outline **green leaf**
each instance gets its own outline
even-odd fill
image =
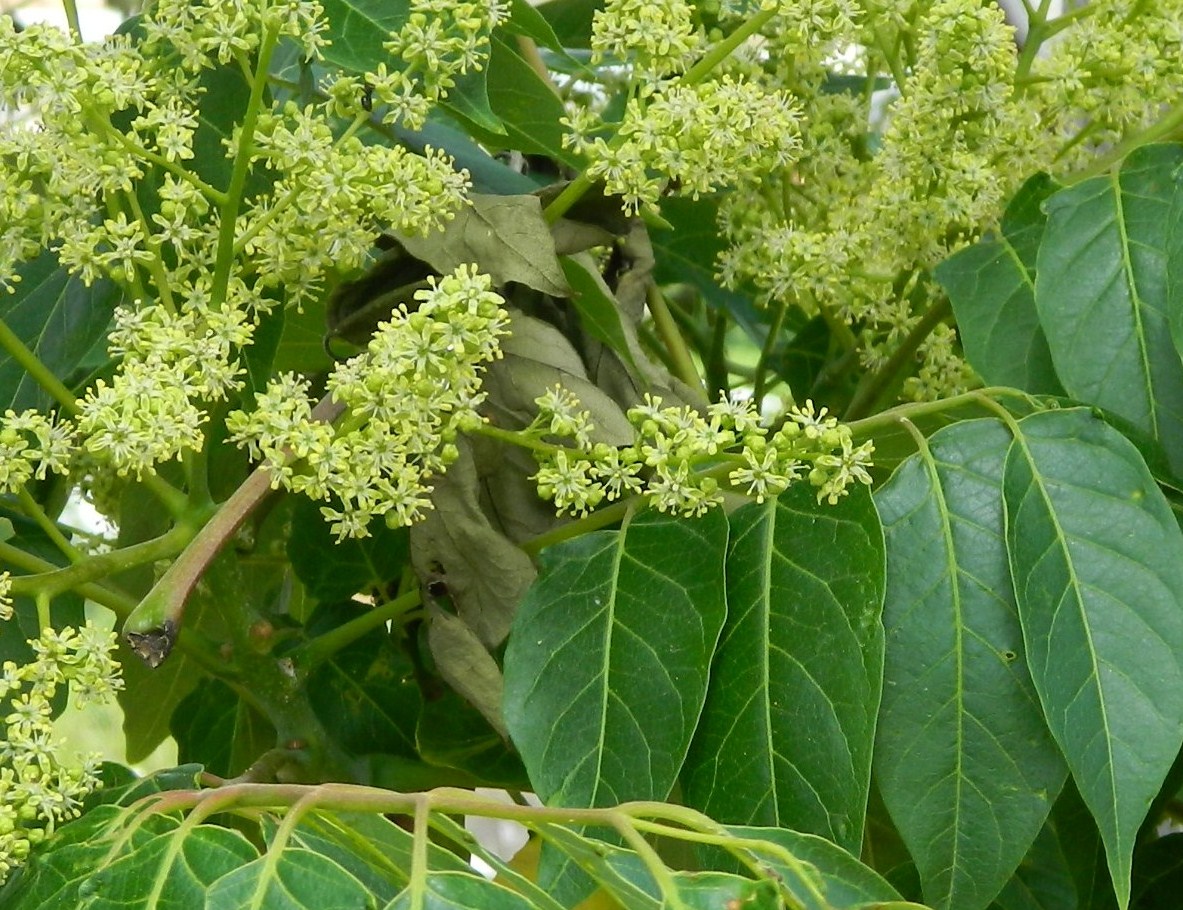
[[[1140,852],[1135,866],[1132,905],[1140,910],[1167,910],[1177,905],[1179,895],[1183,892],[1183,833],[1175,832],[1148,844]]]
[[[674,229],[651,231],[653,252],[656,260],[653,277],[659,284],[687,282],[696,287],[706,301],[716,308],[724,310],[753,338],[762,341],[767,329],[750,296],[723,287],[715,278],[715,264],[718,255],[727,245],[717,229],[718,201],[714,199],[691,200],[683,197],[669,197],[662,200],[661,215]]]
[[[532,910],[536,906],[520,895],[497,883],[485,879],[477,873],[447,872],[429,872],[421,890],[420,902],[416,904],[410,888],[386,905],[384,910],[488,910]]]
[[[1085,409],[1039,413],[1022,420],[1006,461],[1004,486],[1007,512],[1007,543],[1029,666],[1049,726],[1100,829],[1119,906],[1124,910],[1129,896],[1131,855],[1137,830],[1180,749],[1183,724],[1183,534],[1134,445]]]
[[[582,163],[576,155],[561,146],[564,129],[559,121],[567,115],[562,102],[554,90],[517,51],[515,39],[502,28],[493,30],[487,73],[487,88],[491,110],[500,122],[504,135],[478,129],[473,131],[475,138],[494,148],[512,148],[527,153],[544,155],[575,169],[582,169]]]
[[[992,235],[958,252],[937,267],[934,274],[950,298],[967,359],[987,384],[1010,386],[1033,393],[1062,394],[1035,304],[1036,257],[1047,219],[1040,206],[1059,186],[1044,173],[1029,179],[1006,208],[999,234]]]
[[[1066,767],[1049,733],[1025,663],[1022,633],[1010,578],[1004,528],[1003,467],[1012,435],[999,420],[965,421],[937,432],[917,454],[901,465],[876,497],[886,536],[888,578],[884,617],[886,648],[883,701],[877,738],[876,771],[881,793],[921,875],[926,901],[934,907],[976,910],[987,907],[1010,878],[1040,830],[1065,779]]]
[[[457,439],[459,457],[435,483],[432,495],[433,509],[410,529],[412,562],[423,584],[435,582],[446,585],[449,599],[464,622],[487,648],[497,647],[503,642],[518,602],[535,577],[535,570],[529,557],[494,527],[482,507],[483,483],[469,445],[464,439]],[[495,395],[487,380],[485,386]]]
[[[87,288],[80,279],[67,275],[52,251],[45,251],[31,261],[22,264],[15,270],[21,279],[12,292],[0,295],[0,319],[56,378],[66,382],[95,343],[105,334],[120,296],[118,286],[103,278]],[[32,408],[44,411],[57,406],[57,402],[4,348],[0,353],[0,413],[9,407],[17,411]]]
[[[1161,443],[1176,474],[1183,476],[1183,366],[1170,338],[1166,293],[1166,264],[1175,169],[1183,162],[1183,145],[1151,145],[1136,149],[1114,173],[1085,181],[1055,194],[1047,201],[1048,221],[1038,257],[1035,300],[1058,376],[1069,395],[1080,401],[1108,409]]]
[[[782,828],[728,826],[727,830],[732,836],[752,841],[751,852],[772,872],[778,876],[784,888],[804,906],[816,903],[820,893],[828,910],[844,910],[867,902],[899,900],[900,896],[884,878],[828,839],[816,835],[800,833]],[[774,851],[769,849],[769,845],[780,849]],[[796,862],[787,862],[789,856]]]
[[[290,843],[324,855],[338,863],[357,878],[376,899],[383,902],[391,900],[409,883],[413,843],[413,835],[384,816],[369,812],[327,812],[318,810],[308,814],[292,832]],[[431,868],[466,872],[471,868],[456,854],[435,844],[428,844],[428,861]],[[274,822],[264,824],[264,833],[269,844],[273,841],[276,827]]]
[[[223,777],[234,777],[243,773],[262,753],[275,746],[276,732],[270,722],[221,680],[206,677],[173,710],[169,728],[177,743],[179,759],[199,763],[213,773]]]
[[[0,905],[7,910],[46,910],[50,908],[72,908],[81,906],[80,890],[105,861],[112,847],[111,836],[121,832],[126,819],[124,809],[109,805],[98,807],[81,818],[58,829],[47,841],[36,848],[25,865],[17,870],[0,890]],[[123,855],[132,854],[161,834],[176,827],[179,822],[173,817],[153,814],[132,831],[123,846]]]
[[[741,907],[745,910],[780,910],[784,907],[777,882],[768,878],[758,880],[718,871],[676,872],[672,877],[679,896],[688,910],[717,910],[721,907]]]
[[[453,691],[446,692],[426,702],[417,726],[416,741],[420,757],[430,764],[467,772],[488,786],[520,790],[529,790],[528,778],[520,759],[504,739],[477,710]]]
[[[664,799],[675,782],[705,699],[709,664],[726,612],[723,566],[727,537],[726,520],[717,509],[693,521],[649,512],[626,522],[621,530],[589,533],[543,551],[539,578],[526,596],[515,620],[505,656],[505,718],[536,791],[549,805],[604,806],[631,799]]]
[[[323,855],[304,849],[289,847],[262,857],[238,868],[216,881],[206,892],[204,910],[366,910],[372,905],[364,885],[339,865]]]
[[[501,713],[503,686],[502,674],[496,662],[479,638],[460,617],[446,611],[433,604],[429,608],[428,642],[436,669],[445,682],[479,712],[490,726],[502,736],[507,736]]]
[[[992,907],[996,910],[1075,910],[1078,906],[1076,887],[1060,839],[1060,834],[1054,821],[1049,819],[1010,880],[998,895]]]
[[[537,10],[549,24],[565,48],[590,48],[591,26],[594,12],[603,8],[604,0],[551,0],[538,6]]]
[[[809,484],[799,484],[777,498],[747,505],[730,516],[731,538],[727,556],[728,617],[715,659],[710,690],[683,777],[686,802],[721,821],[786,827],[821,834],[855,853],[861,843],[883,659],[883,635],[880,619],[884,581],[884,550],[878,518],[868,489],[860,486],[835,506],[819,505]]]
[[[553,51],[572,69],[587,71],[579,62],[569,55],[547,19],[543,17],[529,0],[510,0],[510,18],[506,25],[508,31],[528,38],[536,43]]]
[[[285,372],[314,373],[326,371],[334,364],[325,349],[326,317],[324,302],[319,300],[305,303],[301,312],[293,309],[285,311],[283,329],[272,364],[273,371],[277,373]]]
[[[412,757],[416,756],[414,731],[423,700],[410,659],[395,647],[385,629],[380,628],[352,642],[317,667],[308,680],[307,691],[311,706],[334,743],[353,754],[382,753]],[[335,626],[338,622],[327,619],[342,620],[368,608],[349,602],[318,609],[308,624],[312,627],[324,622]]]
[[[470,205],[463,207],[443,229],[422,237],[394,235],[410,254],[430,265],[439,274],[451,274],[460,264],[474,263],[498,285],[517,282],[552,296],[567,297],[571,291],[556,254],[550,228],[542,217],[540,199],[533,195],[490,195],[469,194]]]
[[[322,49],[323,60],[349,71],[360,72],[374,70],[379,63],[394,63],[392,56],[383,46],[393,33],[399,31],[409,18],[410,0],[323,0],[324,17],[328,24],[325,36],[332,42]]]
[[[370,589],[384,590],[386,585],[400,576],[408,557],[408,532],[402,528],[391,529],[382,521],[373,521],[369,537],[338,541],[320,512],[320,504],[301,496],[296,498],[291,524],[291,534],[287,546],[287,555],[296,574],[310,596],[323,603],[338,602]]]
[[[564,256],[560,261],[568,283],[572,291],[571,300],[579,314],[581,323],[590,335],[600,341],[618,355],[623,363],[629,367],[634,375],[640,376],[640,370],[633,356],[617,302],[590,254],[580,253],[573,256]]]
[[[240,832],[210,825],[201,825],[187,832],[174,831],[162,834],[128,852],[86,879],[79,889],[79,902],[91,910],[127,910],[132,907],[147,910],[188,910],[201,906],[207,889],[217,880],[255,859],[259,853]]]
[[[88,796],[84,802],[84,813],[101,805],[127,806],[145,796],[170,790],[183,789],[197,789],[200,785],[199,780],[204,768],[201,764],[189,764],[160,770],[141,778],[132,770],[116,763],[104,762],[102,766],[102,786]]]
[[[350,72],[359,73],[376,70],[379,64],[385,64],[391,72],[405,69],[404,62],[383,48],[384,43],[408,21],[410,8],[409,0],[326,0],[323,5],[328,25],[326,36],[330,42],[322,50],[323,60]],[[459,75],[441,106],[451,113],[474,123],[486,130],[497,133],[501,124],[491,110],[485,83],[486,69]]]

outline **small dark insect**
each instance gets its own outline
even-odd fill
[[[175,643],[177,632],[175,624],[170,620],[166,619],[159,628],[143,633],[127,632],[125,636],[130,647],[150,668],[155,669],[159,667],[170,653]]]
[[[373,100],[374,86],[367,82],[364,89],[361,101],[362,108],[367,112],[372,112],[373,108]]]

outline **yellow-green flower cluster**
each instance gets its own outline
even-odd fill
[[[385,49],[404,62],[404,67],[391,73],[384,67],[366,77],[366,88],[374,105],[386,105],[385,122],[401,122],[413,129],[421,128],[431,107],[443,101],[459,76],[483,68],[489,45],[489,32],[508,14],[501,3],[463,0],[411,0],[407,22],[384,45]]]
[[[339,537],[367,535],[370,521],[383,515],[390,525],[410,525],[429,507],[430,479],[458,456],[454,441],[458,431],[482,422],[476,411],[484,396],[480,389],[482,365],[501,356],[499,339],[509,331],[502,298],[491,289],[491,279],[468,265],[416,292],[417,306],[397,310],[388,322],[381,324],[364,352],[337,366],[328,379],[329,392],[346,410],[337,425],[313,420],[308,381],[287,374],[272,382],[259,397],[254,412],[234,411],[226,421],[233,440],[244,446],[272,472],[273,482],[318,500],[333,500],[321,510]]]
[[[371,258],[374,237],[387,229],[413,235],[441,227],[465,201],[469,177],[440,152],[412,153],[401,147],[365,142],[356,134],[368,113],[344,126],[335,120],[335,103],[272,105],[265,90],[260,111],[243,112],[222,142],[227,160],[219,170],[207,153],[196,155],[194,144],[208,94],[208,70],[221,68],[220,91],[244,77],[232,104],[244,104],[255,79],[256,58],[282,38],[295,39],[313,59],[325,41],[323,13],[317,0],[158,0],[141,20],[141,33],[84,45],[52,26],[34,26],[17,33],[10,19],[0,17],[0,105],[26,108],[40,120],[36,131],[13,121],[0,125],[0,154],[7,176],[0,190],[0,287],[13,287],[18,264],[47,248],[87,285],[106,277],[120,285],[126,304],[119,310],[110,350],[123,359],[119,370],[83,393],[76,423],[54,425],[52,445],[32,438],[49,430],[6,420],[2,445],[23,450],[0,473],[0,485],[11,491],[35,471],[58,470],[67,461],[66,441],[97,468],[140,477],[162,462],[201,447],[211,404],[241,391],[242,355],[260,318],[275,306],[296,307],[322,298],[328,285],[361,270]],[[471,36],[486,33],[497,11],[483,4],[467,4],[449,28]],[[240,175],[227,186],[208,183],[212,172]],[[472,63],[469,43],[445,48]],[[413,16],[409,28],[435,9],[436,2]]]
[[[55,825],[79,815],[82,798],[98,785],[97,757],[73,759],[65,755],[52,727],[52,703],[56,694],[66,685],[77,704],[109,701],[122,685],[120,666],[114,657],[115,635],[87,624],[81,628],[45,629],[39,638],[30,642],[35,659],[24,666],[6,660],[0,668],[0,711],[3,717],[4,736],[0,742],[0,881],[26,859],[31,848],[54,830]]]
[[[725,400],[708,406],[705,415],[688,406],[663,407],[661,399],[646,395],[644,402],[626,413],[634,431],[634,442],[626,447],[587,443],[593,428],[589,416],[568,393],[556,391],[537,398],[539,416],[524,433],[540,438],[567,437],[576,441],[578,448],[541,445],[535,452],[540,466],[534,477],[541,497],[553,501],[559,514],[586,514],[603,502],[641,494],[659,511],[695,516],[722,502],[721,479],[760,502],[784,491],[795,480],[804,476],[818,491],[818,500],[834,504],[854,482],[869,484],[872,444],[854,445],[848,428],[809,402],[802,408],[792,408],[782,426],[771,434],[760,422],[750,402]]]
[[[49,418],[33,410],[26,410],[19,413],[9,409],[0,420],[0,492],[11,493],[20,491],[30,479],[43,479],[50,473],[65,473],[69,465],[72,451],[71,428],[68,422],[55,423]]]
[[[653,82],[688,69],[705,41],[701,30],[695,26],[693,6],[684,0],[607,0],[603,8],[593,14],[591,44],[594,62],[599,62],[606,56],[631,65],[638,82]]]
[[[195,72],[221,64],[234,63],[258,50],[264,35],[272,33],[300,41],[306,58],[316,59],[325,42],[322,33],[326,29],[320,0],[194,0],[158,0],[142,22],[149,49],[158,46],[176,54],[183,68]]]
[[[566,123],[572,128],[563,141],[590,159],[587,177],[605,182],[607,193],[621,196],[630,210],[655,205],[667,187],[692,198],[753,179],[765,171],[783,168],[793,161],[800,147],[800,117],[798,108],[785,92],[766,90],[756,83],[724,77],[720,80],[688,85],[673,82],[651,94],[630,99],[623,120],[612,140],[590,135],[595,128],[586,114],[574,114]]]
[[[1147,127],[1177,103],[1183,92],[1183,69],[1176,64],[1183,55],[1183,5],[1176,3],[1142,3],[1131,0],[1091,0],[1086,6],[1072,11],[1075,21],[1032,65],[1032,81],[1027,95],[1043,114],[1043,128],[1057,140],[1058,147],[1072,149],[1060,166],[1076,168],[1087,163],[1097,150],[1106,148],[1130,131]]]

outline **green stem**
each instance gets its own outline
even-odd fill
[[[146,266],[155,285],[161,302],[169,312],[174,314],[177,312],[164,263],[160,255],[159,244],[150,243],[154,237],[151,225],[145,215],[134,192],[123,193],[125,201],[139,225],[152,256],[152,261]]]
[[[473,434],[487,437],[549,456],[564,452],[573,457],[582,458],[589,457],[587,453],[581,450],[557,445],[545,442],[521,431],[507,430],[488,423],[484,423],[470,431]]]
[[[647,291],[647,303],[658,335],[669,352],[676,368],[675,375],[690,387],[702,391],[705,399],[706,393],[699,371],[670,312],[663,293],[656,285],[651,284]]]
[[[39,631],[42,632],[52,627],[51,604],[51,598],[46,592],[38,592],[35,599]]]
[[[535,556],[544,548],[595,530],[601,529],[617,523],[624,519],[630,508],[634,508],[640,497],[631,497],[611,505],[536,536],[518,545],[528,555]]]
[[[50,571],[13,578],[13,592],[20,594],[44,590],[55,596],[85,583],[95,581],[137,566],[168,558],[180,552],[195,533],[186,525],[177,525],[161,536],[123,548],[87,557],[73,565],[63,568],[52,567]]]
[[[251,93],[241,127],[230,181],[220,213],[219,234],[211,293],[211,307],[218,309],[225,303],[234,256],[235,228],[254,152],[254,134],[262,108],[270,62],[278,40],[277,29],[268,29],[261,40]]]
[[[997,404],[996,399],[1009,398],[1021,399],[1031,407],[1039,407],[1039,399],[1017,389],[999,386],[978,389],[935,401],[909,402],[867,417],[847,423],[855,439],[871,439],[898,424],[902,418],[915,419],[958,409],[970,404]]]
[[[714,68],[720,64],[741,44],[755,34],[780,11],[774,8],[758,12],[725,38],[713,46],[710,51],[680,78],[679,84],[692,85],[702,81]]]
[[[923,315],[904,340],[883,365],[858,388],[844,416],[847,421],[858,419],[870,411],[903,370],[909,366],[924,339],[951,313],[951,306],[947,298],[942,297]]]
[[[1135,149],[1147,144],[1166,139],[1183,127],[1183,102],[1174,107],[1154,124],[1124,138],[1107,153],[1087,167],[1065,179],[1065,185],[1072,185],[1106,172],[1115,164],[1122,160]]]
[[[37,524],[50,540],[69,561],[76,564],[85,558],[81,552],[75,547],[71,543],[54,521],[49,517],[25,487],[21,487],[17,494],[22,510],[29,517]]]
[[[421,592],[416,588],[392,600],[377,606],[294,649],[289,656],[301,674],[307,675],[317,666],[340,650],[374,630],[406,613],[421,603]]]
[[[83,39],[80,24],[80,20],[76,0],[63,0],[63,8],[69,29],[78,43],[82,43]]]
[[[0,562],[36,574],[30,575],[13,576],[11,583],[11,593],[25,595],[36,595],[40,589],[27,583],[28,578],[44,577],[57,571],[65,571],[52,563],[8,543],[0,543]],[[128,595],[94,583],[72,586],[74,590],[88,599],[107,607],[120,616],[127,616],[136,605],[136,601]]]
[[[170,639],[181,627],[185,605],[194,588],[212,561],[247,518],[272,491],[272,475],[268,469],[260,466],[249,476],[195,535],[184,550],[125,621],[123,631],[125,635],[141,636],[160,634]],[[313,420],[331,422],[344,410],[327,395],[312,411]],[[168,654],[165,647],[161,660]]]
[[[11,329],[4,320],[0,317],[0,346],[47,392],[60,404],[65,412],[72,416],[78,416],[79,407],[75,396],[42,362]]]
[[[752,400],[757,412],[760,411],[767,388],[766,382],[768,362],[772,355],[780,338],[781,331],[787,311],[787,300],[778,297],[767,336],[761,350],[760,356],[755,369]]]

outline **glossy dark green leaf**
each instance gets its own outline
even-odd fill
[[[1038,413],[1022,420],[1006,461],[1004,489],[1007,509],[1007,544],[1029,666],[1048,724],[1100,829],[1120,908],[1128,903],[1133,840],[1180,748],[1183,723],[1183,534],[1138,452],[1130,442],[1085,409]]]
[[[247,769],[262,753],[275,746],[276,735],[271,723],[227,685],[218,679],[205,678],[178,704],[172,715],[170,730],[177,743],[179,760],[199,763],[213,773],[223,777],[235,777]]]
[[[516,617],[505,656],[505,718],[537,793],[551,805],[604,806],[630,799],[662,799],[669,794],[684,758],[705,698],[709,664],[726,612],[723,568],[727,537],[727,521],[718,509],[692,520],[647,512],[627,522],[621,530],[592,532],[545,550],[538,580],[527,594]]]
[[[433,872],[428,874],[418,895],[418,902],[410,887],[385,906],[384,910],[477,910],[532,910],[536,906],[517,893],[495,882],[487,880],[475,872]]]
[[[339,746],[354,754],[381,753],[410,757],[416,755],[414,735],[422,700],[410,659],[394,646],[385,630],[379,629],[347,645],[315,669],[308,681],[307,691],[311,706],[328,733]],[[349,605],[340,605],[340,615],[350,616]]]
[[[544,155],[577,169],[581,167],[580,159],[562,146],[563,127],[560,122],[566,113],[560,98],[519,53],[513,36],[501,28],[493,31],[487,73],[487,86],[490,108],[502,125],[504,135],[490,134],[480,130],[474,131],[475,137],[495,148],[512,148],[526,153]]]
[[[278,855],[268,854],[240,867],[218,879],[206,892],[204,908],[208,910],[369,910],[373,905],[363,884],[339,865],[321,854],[300,848],[286,847]]]
[[[1035,300],[1057,374],[1068,394],[1077,400],[1109,409],[1161,443],[1176,474],[1183,474],[1183,364],[1171,340],[1166,293],[1166,267],[1176,169],[1183,161],[1183,145],[1150,145],[1137,149],[1113,173],[1088,180],[1055,194],[1046,204],[1048,221],[1038,255]]]
[[[715,263],[718,255],[727,245],[717,229],[718,201],[707,198],[697,200],[681,197],[670,197],[662,200],[662,216],[674,229],[651,231],[655,265],[653,276],[658,283],[690,283],[699,290],[705,300],[713,306],[725,310],[752,338],[762,341],[768,327],[761,325],[762,318],[749,295],[725,288],[715,278]]]
[[[1106,863],[1103,845],[1095,823],[1070,778],[1065,785],[1051,815],[1027,855],[993,905],[993,910],[1114,910],[1116,905]]]
[[[361,72],[375,69],[378,63],[393,63],[390,53],[384,49],[383,44],[406,23],[409,15],[410,0],[323,0],[322,5],[329,27],[325,36],[332,42],[322,51],[325,61],[350,71]]]
[[[1040,206],[1059,187],[1044,173],[1029,179],[1007,207],[1000,230],[955,254],[935,269],[935,276],[950,297],[966,357],[987,384],[1010,386],[1034,393],[1061,394],[1062,389],[1056,376],[1046,338],[1040,325],[1035,303],[1036,257],[1047,219]]]
[[[1012,436],[1002,421],[987,419],[962,422],[934,434],[924,448],[902,465],[876,495],[887,544],[888,583],[884,612],[886,647],[884,693],[877,740],[876,771],[883,798],[920,871],[927,902],[937,908],[982,910],[1007,882],[1045,822],[1067,770],[1046,725],[1024,658],[1023,638],[1011,583],[1004,529],[1003,467]]]
[[[52,252],[46,251],[16,269],[21,278],[13,293],[0,295],[0,317],[7,326],[56,378],[66,382],[88,352],[105,333],[120,297],[120,290],[110,281],[100,280],[87,287],[78,279],[68,275]],[[27,408],[47,410],[58,404],[6,349],[0,352],[0,412],[9,407],[19,412]]]
[[[287,555],[296,574],[303,584],[308,595],[323,603],[346,600],[355,594],[373,589],[384,590],[390,582],[398,579],[408,558],[408,533],[404,528],[389,529],[383,521],[373,521],[368,538],[338,540],[320,513],[320,505],[301,495],[294,504]]]
[[[537,10],[547,21],[565,48],[590,48],[591,25],[594,12],[603,8],[604,0],[550,0],[539,5]]]
[[[818,505],[813,488],[801,483],[775,499],[747,505],[730,516],[731,538],[727,556],[728,618],[713,665],[710,691],[683,776],[686,802],[720,821],[785,827],[820,834],[856,853],[861,841],[883,664],[883,634],[880,618],[884,586],[883,538],[869,490],[860,486],[834,506]]]
[[[240,832],[203,824],[187,832],[168,832],[147,841],[87,878],[79,888],[79,905],[94,910],[187,910],[201,906],[207,889],[217,880],[257,858],[258,852]]]
[[[304,303],[303,311],[289,310],[285,312],[283,330],[271,367],[276,372],[318,373],[328,370],[333,362],[325,349],[326,317],[324,304],[321,300]]]
[[[1179,895],[1183,893],[1183,833],[1176,832],[1149,843],[1139,852],[1134,869],[1134,878],[1131,905],[1139,910],[1172,910],[1178,905]]]
[[[529,789],[527,775],[519,757],[509,744],[476,709],[454,692],[446,692],[426,702],[416,730],[417,749],[421,758],[431,764],[465,771],[490,786],[519,790]]]

